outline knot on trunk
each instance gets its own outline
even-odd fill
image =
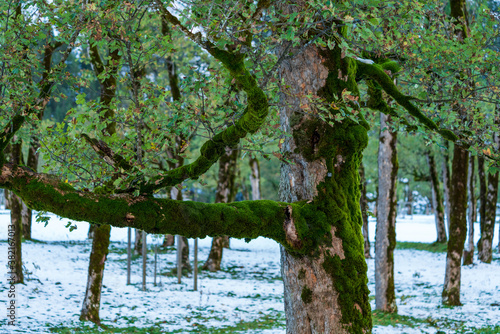
[[[299,238],[295,225],[292,215],[292,207],[293,206],[289,205],[285,208],[285,220],[283,224],[283,228],[285,232],[286,238],[287,241],[289,245],[296,249],[300,249],[302,246],[302,242]]]

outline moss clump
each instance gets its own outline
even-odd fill
[[[300,269],[298,275],[298,279],[301,280],[305,278],[305,271],[304,269]]]
[[[311,289],[308,288],[310,287],[305,286],[302,288],[301,297],[302,301],[306,304],[308,304],[312,302],[312,293]]]

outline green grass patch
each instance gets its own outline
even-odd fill
[[[408,249],[421,250],[436,253],[443,253],[447,252],[447,243],[430,243],[410,242],[397,242],[396,245],[396,249]]]
[[[280,328],[285,328],[285,319],[284,312],[280,312],[276,311],[269,314],[265,314],[252,321],[240,321],[234,325],[218,327],[216,328],[207,326],[201,323],[207,321],[213,317],[207,318],[200,315],[193,316],[191,324],[182,329],[167,332],[169,333],[208,333],[213,334],[240,333],[244,333],[250,330],[262,330]],[[160,325],[166,322],[161,322],[152,326],[143,328],[131,327],[116,327],[104,325],[100,328],[94,325],[81,323],[83,325],[73,328],[69,328],[63,325],[50,328],[49,331],[52,333],[67,334],[99,334],[106,333],[157,334],[166,333],[166,329]]]

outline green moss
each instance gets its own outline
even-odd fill
[[[300,269],[298,275],[298,279],[301,280],[305,278],[305,271],[304,269]]]
[[[301,297],[302,301],[306,304],[308,304],[312,302],[312,293],[311,289],[308,288],[310,287],[305,286],[302,288]]]

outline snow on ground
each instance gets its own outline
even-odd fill
[[[283,287],[280,277],[279,248],[277,243],[268,239],[260,238],[247,243],[241,240],[231,239],[231,250],[224,250],[223,271],[218,273],[200,273],[199,291],[193,291],[193,279],[184,277],[181,285],[173,275],[158,277],[158,286],[153,286],[153,255],[148,255],[148,274],[147,291],[141,291],[141,258],[133,261],[132,285],[126,285],[126,229],[112,228],[111,238],[113,242],[106,266],[100,314],[104,324],[112,326],[161,327],[165,333],[176,331],[210,333],[210,329],[236,325],[241,322],[251,322],[257,319],[275,319],[275,329],[244,331],[249,333],[284,334]],[[91,244],[87,239],[88,223],[76,223],[78,228],[71,232],[65,227],[67,220],[51,216],[48,226],[38,223],[33,224],[33,238],[48,243],[23,242],[23,257],[28,275],[27,285],[17,285],[19,322],[13,333],[45,333],[57,326],[75,328],[83,325],[78,319],[86,285],[88,260]],[[376,326],[373,331],[380,334],[403,333],[437,333],[438,329],[448,333],[454,333],[453,324],[464,324],[470,327],[500,326],[500,257],[497,252],[491,265],[480,263],[462,268],[462,307],[448,308],[441,306],[441,292],[443,284],[446,254],[412,250],[396,250],[395,255],[395,274],[398,314],[428,320],[414,328],[406,326]],[[435,242],[436,234],[433,215],[398,218],[397,229],[397,241]],[[159,266],[164,274],[174,267],[175,251],[159,254]],[[208,257],[211,239],[199,240],[199,257],[201,264]],[[9,218],[8,211],[0,211],[0,239],[5,239]],[[374,292],[374,260],[368,260],[369,289]],[[0,288],[0,305],[7,306],[7,283],[3,279]],[[2,254],[6,260],[7,244],[0,242],[0,264]],[[375,222],[370,220],[370,239],[374,240]],[[0,319],[0,334],[6,329],[6,318]],[[148,235],[148,244],[160,243],[159,239]],[[6,277],[6,266],[0,265],[0,277]],[[495,233],[494,246],[498,245],[498,229]],[[476,226],[476,242],[480,226]],[[192,253],[193,245],[192,239],[189,245]]]

